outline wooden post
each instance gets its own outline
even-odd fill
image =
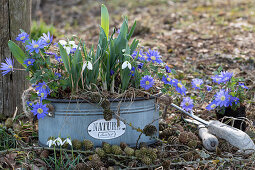
[[[31,13],[31,0],[0,0],[0,62],[4,62],[6,57],[13,57],[8,47],[8,40],[11,40],[15,42],[16,37],[20,33],[19,29],[22,29],[28,33],[30,33]],[[15,71],[4,76],[0,75],[0,114],[3,114],[10,117],[18,106],[18,111],[22,111],[21,102],[21,96],[23,92],[27,86],[26,79],[25,81],[26,71]],[[14,68],[22,68],[21,64],[14,60]],[[18,45],[22,45],[19,42]]]

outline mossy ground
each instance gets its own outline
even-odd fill
[[[33,8],[33,20],[43,19],[47,24],[53,24],[58,32],[58,39],[75,34],[87,42],[88,46],[97,43],[100,20],[100,4],[104,3],[109,8],[111,28],[117,28],[121,25],[123,16],[127,14],[130,24],[136,19],[139,23],[134,37],[140,40],[140,46],[146,49],[151,48],[159,50],[165,62],[177,71],[177,78],[189,84],[192,78],[210,77],[215,70],[220,66],[225,70],[232,71],[237,76],[242,76],[249,90],[247,94],[246,109],[248,120],[255,121],[255,104],[254,99],[255,93],[254,78],[255,70],[255,5],[253,0],[231,0],[225,1],[213,0],[136,0],[122,1],[118,0],[96,1],[83,0],[71,1],[60,0],[55,2],[47,0],[43,1],[33,1],[33,6],[38,8]],[[131,168],[143,167],[149,169],[162,167],[174,169],[189,168],[217,169],[236,168],[245,169],[254,168],[254,155],[245,156],[237,154],[236,149],[224,141],[220,141],[221,144],[216,152],[208,152],[203,148],[199,138],[195,146],[188,146],[189,141],[179,140],[179,134],[191,132],[197,136],[196,126],[181,120],[179,112],[171,108],[167,109],[166,124],[161,124],[161,134],[160,138],[171,143],[167,144],[158,143],[151,147],[158,148],[157,159],[153,160],[149,157],[137,159],[133,156],[126,156],[124,151],[119,155],[108,153],[108,158],[105,157],[95,160],[88,156],[93,153],[74,152],[75,160],[70,152],[64,151],[64,159],[65,163],[61,168],[77,169],[84,166],[86,162],[90,165],[99,165],[109,169],[112,167]],[[3,153],[0,158],[0,168],[24,167],[28,168],[45,167],[54,168],[54,156],[52,150],[45,156],[39,148]],[[37,130],[37,123],[15,121],[22,126],[22,131],[18,134],[16,146],[21,147],[30,147],[37,144],[36,136]],[[200,102],[195,107],[194,113],[207,120],[216,118],[213,111],[209,112],[205,110],[206,103]],[[254,133],[248,129],[247,133],[254,139]],[[8,136],[13,142],[12,132],[8,131]]]

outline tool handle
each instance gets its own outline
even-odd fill
[[[201,138],[203,145],[205,148],[206,149],[210,151],[215,151],[219,143],[218,139],[213,135],[209,133],[207,127],[204,126],[206,125],[200,124],[198,126],[198,133],[200,138]]]
[[[244,132],[236,128],[227,125],[218,121],[210,121],[208,127],[208,131],[213,134],[220,138],[224,139],[230,143],[232,145],[238,148],[244,153],[246,154],[253,153],[255,149],[255,147],[254,143],[250,137]]]

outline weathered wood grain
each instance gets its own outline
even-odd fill
[[[20,32],[19,29],[22,29],[29,33],[30,32],[31,14],[31,0],[1,0],[0,3],[0,62],[4,62],[6,57],[12,57],[8,47],[8,40],[12,40],[16,42],[15,39]],[[15,71],[14,73],[10,73],[4,76],[0,75],[0,114],[3,114],[9,116],[13,114],[15,110],[16,106],[17,106],[21,112],[21,95],[24,89],[26,88],[27,84],[25,80],[26,73],[23,71]],[[14,68],[23,68],[18,62],[14,60],[15,64],[14,63]],[[21,45],[21,43],[18,44]]]

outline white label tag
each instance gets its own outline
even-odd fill
[[[118,137],[124,134],[126,129],[126,125],[121,121],[120,122],[120,126],[117,126],[117,119],[112,119],[109,121],[104,120],[106,119],[100,119],[95,121],[90,124],[89,123],[88,130],[88,134],[94,138],[99,139],[113,139]]]

